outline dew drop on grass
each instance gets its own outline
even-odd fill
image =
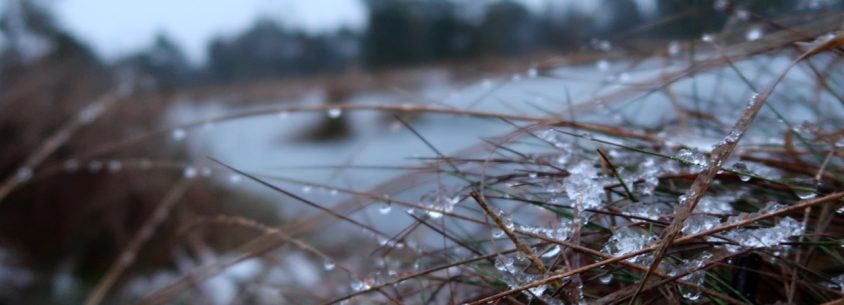
[[[355,291],[359,291],[366,290],[370,288],[370,285],[368,284],[364,281],[353,281],[352,285],[351,283],[351,288]]]
[[[701,36],[701,40],[704,42],[710,43],[714,42],[714,35],[713,35],[710,33],[706,33]]]
[[[379,206],[378,211],[381,215],[386,215],[390,213],[392,209],[392,205],[389,203],[384,202]]]
[[[549,257],[554,257],[558,254],[560,253],[561,249],[559,245],[555,245],[548,251],[542,255],[542,257],[551,258]]]
[[[338,108],[329,108],[326,113],[329,118],[335,119],[339,118],[342,114],[343,113],[342,109]]]
[[[180,141],[185,139],[187,135],[187,133],[184,129],[178,128],[171,131],[171,138],[176,141]]]
[[[30,167],[24,166],[18,169],[15,175],[15,178],[18,183],[22,183],[27,181],[31,179],[33,175],[33,171]]]
[[[607,285],[611,283],[613,278],[613,274],[612,273],[608,273],[605,275],[600,277],[599,280],[602,284]]]
[[[327,271],[333,270],[336,266],[334,262],[329,260],[326,260],[323,264],[324,269]]]
[[[704,169],[708,166],[708,161],[705,155],[696,150],[684,148],[677,152],[673,157],[693,166],[696,171],[700,171]]]
[[[430,210],[426,212],[428,216],[433,219],[438,219],[442,217],[443,216],[442,212],[434,210]]]
[[[802,200],[806,200],[811,199],[817,197],[817,193],[813,191],[809,190],[801,189],[793,189],[794,192],[796,196]]]
[[[184,178],[190,179],[194,178],[198,175],[198,171],[195,167],[191,166],[186,166],[183,170],[183,172],[182,173]]]
[[[499,229],[493,229],[491,235],[494,238],[500,238],[504,237],[505,234],[503,230]]]

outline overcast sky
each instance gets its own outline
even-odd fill
[[[205,59],[205,46],[210,39],[217,36],[235,34],[247,28],[259,17],[269,17],[289,25],[301,27],[312,32],[331,30],[343,26],[361,28],[365,26],[366,14],[362,0],[42,0],[46,3],[60,23],[80,39],[95,48],[96,52],[107,59],[112,59],[150,45],[157,33],[164,33],[178,42],[192,60],[198,63]],[[542,10],[547,0],[519,0],[532,9]],[[568,0],[581,6],[592,1],[576,1]],[[3,5],[4,0],[0,0],[0,10]],[[495,1],[491,0],[466,0],[471,1]],[[550,0],[557,4],[561,0]]]

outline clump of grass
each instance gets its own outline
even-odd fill
[[[202,266],[184,266],[164,283],[131,290],[133,279],[119,290],[118,279],[127,276],[145,243],[157,237],[154,230],[168,217],[187,182],[178,183],[138,231],[88,296],[86,304],[97,304],[113,293],[116,299],[146,304],[201,300],[213,280],[237,278],[233,303],[255,303],[269,300],[321,304],[349,303],[396,304],[630,304],[693,303],[742,304],[821,304],[843,297],[842,210],[844,203],[844,124],[844,105],[840,55],[844,34],[826,34],[839,25],[824,18],[801,26],[788,26],[748,42],[729,41],[743,26],[707,35],[705,43],[687,42],[687,53],[655,51],[653,56],[612,62],[625,67],[598,75],[599,91],[573,96],[567,94],[555,105],[528,102],[529,111],[482,110],[487,93],[464,108],[421,104],[362,104],[292,105],[231,114],[145,133],[89,150],[85,158],[105,155],[177,131],[185,132],[207,124],[278,113],[379,111],[394,113],[404,136],[417,138],[427,157],[412,158],[413,168],[356,166],[347,164],[324,167],[337,172],[378,169],[396,171],[398,177],[366,190],[245,170],[221,160],[210,159],[216,172],[228,172],[230,182],[252,183],[272,191],[288,203],[304,204],[306,211],[273,225],[235,214],[191,218],[174,239],[186,239],[201,258]],[[508,134],[483,139],[459,152],[449,153],[437,145],[436,134],[427,134],[404,117],[421,114],[494,120],[513,128]],[[190,232],[210,226],[249,231],[248,238],[216,257]],[[550,64],[532,76],[543,81],[568,80],[571,70]],[[248,264],[256,267],[243,279],[234,274]],[[314,188],[342,196],[316,196]],[[189,181],[197,175],[184,170],[181,181]],[[290,190],[292,186],[303,187],[304,194]]]

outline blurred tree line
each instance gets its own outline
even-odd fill
[[[149,47],[110,64],[113,71],[133,75],[140,75],[152,80],[160,90],[200,84],[211,84],[306,75],[339,71],[353,67],[378,69],[481,57],[507,57],[545,50],[566,51],[581,51],[588,48],[606,50],[606,41],[621,42],[628,39],[671,39],[698,38],[702,33],[718,31],[738,8],[765,16],[781,15],[800,9],[819,9],[799,0],[599,0],[588,10],[568,2],[549,1],[543,10],[529,10],[522,2],[511,0],[481,1],[432,0],[363,0],[368,14],[367,27],[361,30],[341,29],[326,33],[309,33],[269,19],[258,19],[250,28],[234,36],[216,38],[207,45],[207,61],[199,66],[191,64],[175,41],[162,34]],[[18,1],[23,4],[23,13],[3,15],[2,24],[4,47],[0,64],[7,66],[28,56],[23,53],[45,53],[42,49],[50,49],[51,56],[70,56],[89,66],[102,65],[88,48],[54,24],[44,8],[29,1]],[[844,6],[836,1],[826,6]]]

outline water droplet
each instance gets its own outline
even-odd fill
[[[78,161],[74,159],[72,159],[64,162],[63,167],[66,172],[75,172],[79,169],[79,165],[80,166]]]
[[[596,64],[597,69],[601,71],[607,71],[610,67],[610,62],[604,59],[600,59]]]
[[[336,265],[333,261],[327,260],[323,263],[323,266],[326,271],[328,271],[333,270],[336,266]]]
[[[605,275],[600,277],[599,280],[602,284],[606,285],[610,284],[613,278],[613,274],[612,273],[608,273]]]
[[[500,238],[504,237],[505,234],[503,230],[499,229],[493,229],[491,234],[493,238]]]
[[[793,190],[796,196],[802,200],[806,200],[811,199],[817,197],[817,193],[816,192],[812,190],[802,189],[795,189],[797,188],[793,189]]]
[[[312,192],[312,188],[313,187],[305,185],[307,186],[302,186],[301,190],[303,194],[308,194]]]
[[[195,178],[198,174],[198,170],[195,167],[191,166],[186,166],[183,170],[183,177],[189,179]]]
[[[669,55],[674,56],[676,56],[680,51],[680,43],[677,41],[670,41],[667,47],[667,51]]]
[[[234,184],[238,184],[242,179],[242,176],[238,174],[231,174],[228,179],[230,183]]]
[[[336,119],[340,117],[342,115],[343,111],[342,109],[338,108],[329,108],[327,111],[327,115],[329,118]]]
[[[443,216],[442,212],[434,210],[430,210],[426,212],[428,216],[433,219],[438,219],[442,217]]]
[[[103,165],[101,161],[93,160],[89,162],[88,163],[87,167],[90,173],[95,173],[101,170],[103,166]]]
[[[761,28],[757,27],[752,27],[746,32],[745,37],[747,41],[753,41],[759,39],[763,36],[763,32]]]
[[[351,283],[351,288],[355,291],[359,291],[366,290],[370,288],[370,285],[368,284],[364,281],[353,281],[352,285]]]
[[[178,128],[173,130],[172,129],[171,135],[172,139],[176,141],[180,141],[186,138],[187,134],[187,133],[184,129]]]
[[[701,40],[704,42],[710,43],[714,42],[715,38],[713,34],[709,33],[706,33],[702,35]]]
[[[206,167],[202,167],[200,171],[200,175],[203,177],[210,177],[212,173],[212,169],[210,167],[204,166]]]
[[[17,171],[15,175],[15,178],[19,184],[27,181],[31,179],[33,175],[33,171],[30,167],[24,166],[25,167],[20,167]]]
[[[392,209],[392,205],[390,203],[384,202],[383,203],[382,202],[380,207],[379,205],[378,211],[381,215],[385,215],[389,214]]]
[[[110,160],[107,165],[108,170],[110,173],[114,173],[119,172],[122,168],[122,164],[120,161],[116,160]]]
[[[555,257],[560,253],[561,249],[562,248],[558,245],[555,245],[548,251],[541,256],[544,257],[548,258],[552,257]]]
[[[745,21],[749,19],[750,17],[750,12],[745,9],[737,9],[735,12],[736,18],[740,20]]]
[[[149,169],[152,165],[152,162],[148,159],[143,159],[139,161],[139,168],[143,170]]]

